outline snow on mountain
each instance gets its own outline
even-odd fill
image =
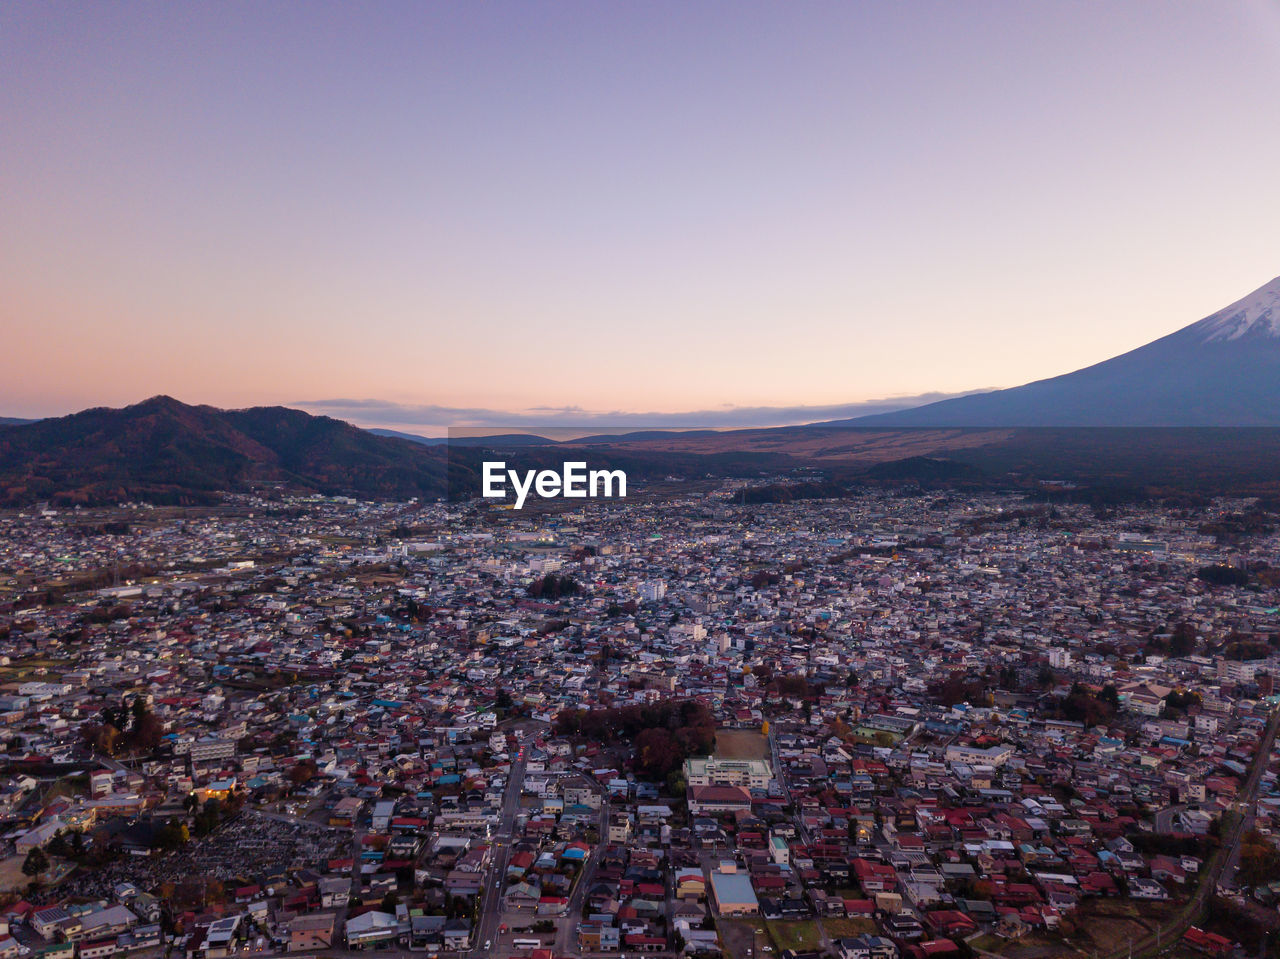
[[[1201,342],[1232,341],[1248,336],[1264,336],[1280,338],[1280,276],[1234,303],[1191,326],[1189,330],[1198,333]]]

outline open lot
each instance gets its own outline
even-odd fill
[[[1020,939],[1008,939],[989,933],[968,941],[970,948],[980,955],[996,955],[1013,959],[1049,959],[1060,956],[1073,957],[1084,955],[1093,957],[1092,951],[1083,953],[1069,944],[1042,933],[1028,935]]]
[[[1096,900],[1088,903],[1081,909],[1077,925],[1078,931],[1072,938],[1087,945],[1086,951],[1095,951],[1100,954],[1123,948],[1131,939],[1135,941],[1155,930],[1172,909],[1168,903],[1140,903],[1130,900]],[[1013,955],[1007,950],[1005,955]]]
[[[798,951],[806,951],[820,949],[822,937],[821,928],[816,920],[805,920],[803,921],[772,921],[767,923],[769,932],[778,950],[788,949]]]
[[[22,866],[25,860],[24,855],[14,855],[0,861],[0,892],[9,892],[25,890],[33,879],[22,872]],[[76,867],[71,863],[56,859],[42,877],[42,881],[51,884],[55,884]]]
[[[719,919],[717,923],[717,929],[723,945],[726,959],[759,959],[762,954],[761,947],[771,943],[763,920],[739,919]]]
[[[855,917],[853,918],[827,918],[820,921],[829,939],[845,938],[862,934],[878,934],[876,923],[869,917]]]
[[[724,759],[765,759],[769,752],[767,739],[758,730],[728,729],[718,729],[716,733],[716,757]]]
[[[25,856],[16,855],[0,860],[0,892],[7,892],[26,888],[32,879],[23,873],[21,867],[25,860]]]

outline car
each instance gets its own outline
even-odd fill
[[[484,947],[485,950],[488,951],[491,949],[492,944],[492,940],[486,940]]]

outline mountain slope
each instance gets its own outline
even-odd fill
[[[1014,388],[952,399],[908,410],[842,421],[863,426],[986,427],[1049,426],[1280,426],[1280,281],[1279,277],[1251,294],[1204,319],[1135,350],[1078,371]]]
[[[402,440],[378,437],[340,421],[274,406],[226,412],[209,406],[189,406],[162,395],[122,409],[97,408],[0,430],[0,506],[50,499],[56,502],[96,504],[138,499],[161,503],[193,503],[214,501],[220,492],[268,484],[332,494],[346,493],[367,498],[445,495],[445,453]]]

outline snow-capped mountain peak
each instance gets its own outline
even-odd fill
[[[1199,334],[1200,341],[1205,343],[1237,340],[1247,337],[1264,336],[1280,339],[1280,276],[1230,305],[1193,325],[1191,329]]]
[[[920,407],[855,420],[858,426],[916,427],[1077,427],[1081,426],[1184,427],[1280,427],[1280,276],[1220,311],[1138,348],[1079,370],[1012,388],[945,400]]]

